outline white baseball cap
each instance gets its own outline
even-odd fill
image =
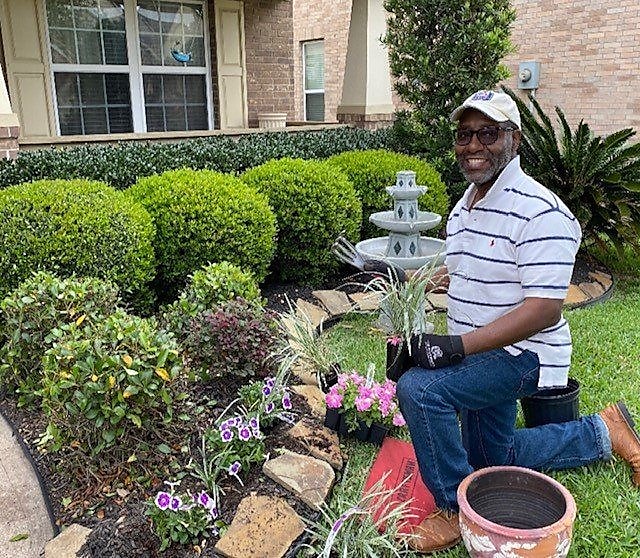
[[[520,130],[521,126],[521,119],[519,111],[515,102],[510,96],[505,93],[492,91],[480,90],[466,99],[463,104],[458,107],[452,112],[450,117],[451,121],[458,121],[465,109],[474,109],[481,112],[496,122],[512,121]]]

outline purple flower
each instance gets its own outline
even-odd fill
[[[288,394],[285,394],[282,399],[282,405],[285,410],[288,410],[292,408],[291,400],[290,399]]]
[[[171,497],[168,493],[164,492],[158,492],[155,499],[155,503],[158,508],[162,510],[166,510],[169,506],[171,502]]]
[[[177,497],[171,497],[170,507],[172,511],[177,511],[181,508],[182,504],[181,498]]]
[[[217,508],[214,506],[210,508],[209,512],[212,519],[217,519],[219,514]]]
[[[228,473],[231,475],[237,475],[241,468],[241,465],[239,461],[235,461],[234,463],[229,466]]]
[[[202,491],[198,496],[197,500],[199,504],[206,508],[210,508],[208,507],[214,503],[206,492]]]
[[[229,442],[233,439],[234,435],[232,431],[228,429],[226,429],[221,431],[221,439],[224,443]]]
[[[262,388],[262,391],[263,395],[268,396],[272,393],[272,389],[270,386],[266,385]]]
[[[264,381],[265,385],[270,388],[273,388],[275,384],[275,379],[271,377],[266,377]]]
[[[274,403],[272,402],[270,402],[265,405],[265,410],[267,414],[268,414],[272,413],[275,407]]]
[[[247,441],[252,438],[252,434],[251,430],[248,425],[244,425],[238,429],[238,434],[239,438],[243,441]]]
[[[252,417],[249,421],[248,423],[251,428],[255,430],[255,429],[259,428],[259,424],[258,419],[257,417]]]

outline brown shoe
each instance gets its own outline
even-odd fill
[[[450,511],[438,510],[429,516],[414,528],[412,535],[408,540],[409,546],[415,551],[421,553],[429,553],[450,548],[456,545],[461,539],[461,534],[458,519],[458,514]]]
[[[625,404],[621,401],[606,408],[599,413],[606,425],[610,436],[613,451],[630,464],[633,472],[632,480],[635,485],[640,487],[640,438],[635,430],[635,424]]]

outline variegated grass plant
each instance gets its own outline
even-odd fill
[[[430,333],[434,326],[429,320],[428,311],[434,309],[428,299],[429,293],[438,287],[440,278],[437,274],[439,269],[438,258],[434,258],[431,263],[425,265],[409,276],[405,282],[399,281],[395,272],[391,267],[385,276],[376,276],[366,284],[366,290],[378,294],[380,298],[381,321],[384,326],[389,328],[388,335],[396,340],[394,344],[401,343],[405,344],[411,352],[410,338],[413,334]]]
[[[318,332],[307,315],[302,312],[298,312],[288,299],[289,311],[281,314],[280,323],[283,335],[288,339],[288,343],[281,350],[277,358],[288,360],[291,365],[299,364],[311,370],[315,373],[318,386],[324,388],[327,382],[327,378],[334,374],[339,368],[340,357],[328,347],[322,338],[322,323]]]
[[[398,526],[411,517],[409,509],[412,500],[398,502],[393,497],[402,484],[392,489],[384,489],[384,476],[366,492],[357,503],[349,502],[342,492],[334,496],[330,507],[321,507],[319,519],[310,523],[307,529],[311,536],[311,543],[304,546],[301,556],[315,556],[319,558],[329,558],[335,556],[342,558],[401,558],[407,556],[410,551],[407,544],[407,536],[399,533]]]

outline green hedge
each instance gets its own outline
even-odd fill
[[[330,163],[338,166],[349,178],[353,184],[363,207],[362,238],[370,238],[388,234],[369,222],[369,216],[375,212],[393,209],[393,200],[384,188],[395,185],[396,173],[403,170],[415,170],[417,184],[428,188],[426,193],[419,198],[420,209],[437,213],[445,220],[449,209],[449,198],[439,174],[431,164],[415,157],[383,150],[345,152],[327,159]]]
[[[154,243],[158,267],[155,285],[162,300],[172,299],[185,284],[188,276],[210,262],[227,261],[253,273],[259,282],[265,277],[275,249],[275,217],[268,204],[267,198],[235,177],[212,171],[181,169],[141,179],[128,190],[129,194],[145,206],[151,215],[156,226],[156,237]]]
[[[361,205],[348,178],[334,165],[324,162],[285,158],[269,162],[245,172],[241,177],[245,182],[266,194],[276,214],[279,232],[277,248],[272,270],[281,280],[320,283],[338,269],[339,263],[329,249],[342,230],[351,241],[358,240],[361,217]]]
[[[386,147],[388,131],[382,130],[374,132],[351,128],[341,128],[308,132],[285,132],[252,134],[236,139],[224,136],[181,141],[177,143],[124,143],[114,146],[93,145],[67,148],[53,148],[20,152],[15,162],[0,160],[0,188],[38,179],[55,179],[82,178],[102,181],[118,189],[123,189],[135,183],[139,178],[185,167],[196,169],[209,169],[221,172],[240,172],[269,160],[284,157],[308,159],[323,158],[352,149],[368,149]]]
[[[34,271],[45,270],[53,272],[62,277],[73,275],[97,277],[114,281],[121,289],[126,300],[147,300],[147,288],[155,273],[154,257],[152,243],[154,228],[148,212],[139,204],[124,194],[101,183],[82,180],[54,180],[23,184],[0,191],[0,295],[6,294]]]

